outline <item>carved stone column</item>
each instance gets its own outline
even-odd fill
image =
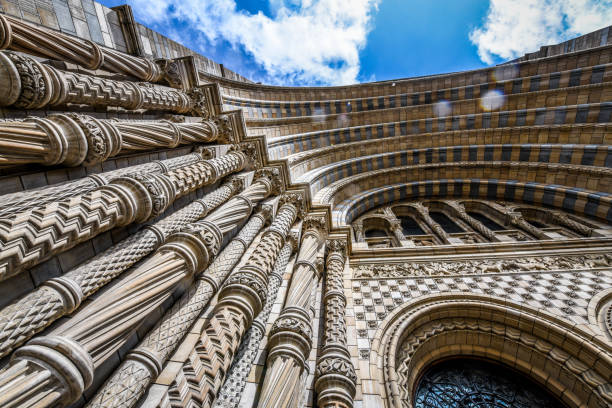
[[[220,158],[198,162],[191,165],[175,169],[165,174],[153,175],[138,174],[116,179],[108,184],[79,196],[38,208],[34,207],[5,219],[0,219],[0,280],[10,277],[54,255],[64,251],[111,228],[137,222],[141,223],[160,215],[176,199],[200,187],[211,184],[231,173],[242,170],[246,164],[246,156],[240,152],[232,152]]]
[[[304,231],[292,278],[283,310],[270,331],[268,346],[267,370],[258,404],[259,408],[270,408],[279,406],[288,407],[297,407],[298,400],[301,394],[301,383],[300,383],[312,345],[311,309],[314,305],[314,299],[312,295],[317,285],[320,272],[316,265],[318,251],[325,235],[325,218],[321,216],[310,216],[305,219],[302,227]]]
[[[303,205],[303,195],[296,193],[289,193],[282,196],[279,203],[279,209],[272,224],[262,236],[259,244],[238,271],[230,277],[220,291],[217,303],[195,349],[189,357],[189,363],[183,366],[169,391],[169,401],[172,406],[188,406],[192,404],[206,408],[210,407],[225,378],[227,372],[240,343],[242,336],[251,325],[255,317],[262,309],[265,302],[268,285],[268,278],[284,244],[289,231]]]
[[[451,244],[448,233],[435,221],[431,217],[429,214],[429,209],[420,203],[415,203],[411,206],[416,209],[416,210],[419,215],[425,222],[434,232],[445,244]]]
[[[205,216],[243,188],[243,181],[238,178],[234,178],[203,198],[162,219],[125,239],[58,278],[52,279],[44,283],[38,288],[0,311],[0,356],[3,356],[57,319],[76,310],[84,300],[152,252],[166,240],[168,236],[189,224]]]
[[[73,37],[35,25],[26,22],[7,15],[0,15],[0,48],[13,50],[61,61],[69,61],[91,70],[102,69],[112,72],[122,73],[130,76],[134,76],[143,81],[157,82],[164,77],[165,73],[159,66],[152,61],[142,57],[134,56],[115,50],[98,45],[91,41]]]
[[[357,379],[347,346],[346,327],[345,317],[346,301],[343,288],[343,273],[346,260],[346,241],[333,240],[327,242],[326,278],[323,299],[325,306],[325,328],[320,356],[317,365],[316,372],[315,389],[318,395],[317,406],[321,408],[352,408],[356,389],[356,383]]]
[[[573,220],[563,213],[558,211],[550,211],[550,219],[552,223],[566,227],[584,236],[590,237],[593,233],[593,229],[579,222]]]
[[[118,407],[127,408],[135,405],[146,390],[146,388],[159,374],[163,365],[179,344],[181,340],[201,314],[214,294],[257,235],[269,217],[271,211],[267,209],[253,215],[237,236],[224,249],[211,265],[206,269],[195,283],[166,313],[135,349],[131,351],[121,365],[98,391],[95,397],[87,406],[91,407],[107,408]]]
[[[522,214],[517,212],[508,211],[505,214],[507,218],[507,222],[512,225],[527,232],[538,239],[542,239],[544,240],[551,239],[545,232],[534,226],[526,220],[524,218]]]
[[[51,115],[45,118],[31,117],[25,119],[0,122],[0,165],[12,165],[32,163],[40,163],[44,165],[55,165],[76,166],[82,164],[88,166],[100,163],[117,154],[159,148],[172,148],[182,144],[206,143],[215,141],[221,136],[222,141],[232,139],[232,130],[226,117],[190,123],[174,123],[166,120],[152,121],[102,120],[90,116],[73,113]]]
[[[264,307],[255,319],[251,327],[247,332],[242,341],[224,384],[217,396],[212,408],[237,408],[240,401],[252,366],[255,358],[259,350],[260,344],[264,337],[269,316],[277,297],[278,291],[281,285],[286,268],[291,255],[297,246],[296,237],[286,242],[277,259],[273,269],[269,276],[269,282],[267,295]]]
[[[205,92],[198,92],[190,94],[171,88],[144,83],[114,80],[57,69],[51,66],[42,64],[32,58],[8,51],[0,51],[0,69],[5,80],[4,88],[0,94],[0,106],[12,106],[19,109],[38,109],[49,106],[57,106],[71,103],[95,106],[116,106],[131,110],[145,109],[170,111],[180,113],[194,112],[199,116],[208,117],[213,113],[208,107],[211,102],[202,100],[205,96]]]
[[[479,221],[468,214],[467,213],[464,206],[460,202],[450,200],[445,202],[454,210],[455,210],[455,214],[469,225],[477,232],[491,242],[498,242],[500,241],[494,232],[487,227]]]
[[[148,259],[131,272],[126,278],[113,287],[102,297],[97,298],[64,324],[53,330],[52,335],[77,343],[90,365],[98,366],[126,342],[131,336],[146,316],[170,297],[179,282],[200,273],[218,253],[225,234],[231,231],[250,214],[254,204],[268,195],[271,189],[272,182],[261,180],[268,190],[262,193],[262,188],[248,189],[216,210],[200,221],[189,225],[186,229],[174,234]],[[55,378],[59,384],[72,381],[66,370],[56,373],[45,365],[35,364],[36,360],[29,360],[33,376]],[[76,400],[79,396],[56,385],[50,385],[48,391],[57,397],[48,404],[39,401],[36,405],[25,404],[17,405],[27,407],[42,407],[53,406],[59,398],[67,404]],[[14,360],[6,369],[0,372],[0,385],[19,381],[20,372],[14,370],[18,360]],[[16,398],[22,398],[21,394],[0,401],[12,407]],[[40,392],[39,385],[33,389],[23,390],[23,395],[35,395]],[[287,205],[280,209],[285,215],[289,208],[296,214],[296,207]],[[23,355],[22,349],[29,350],[30,342],[15,352],[15,356]],[[67,346],[62,352],[69,355],[76,350]],[[150,364],[155,358],[150,358],[143,363]],[[46,383],[41,385],[47,391]],[[251,196],[245,196],[248,190]]]
[[[353,227],[355,235],[355,238],[356,242],[365,242],[364,232],[363,229],[363,225],[361,224],[354,224]]]
[[[200,161],[204,158],[202,153],[191,153],[186,155],[166,160],[157,160],[142,164],[123,168],[85,177],[76,180],[40,188],[6,195],[0,197],[0,218],[4,218],[16,213],[22,212],[33,207],[40,207],[53,202],[60,201],[83,194],[109,183],[118,178],[141,173],[152,174],[162,174],[177,168],[193,164]]]

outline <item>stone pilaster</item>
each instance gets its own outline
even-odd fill
[[[246,164],[246,156],[240,152],[231,152],[223,157],[199,162],[172,170],[165,174],[153,175],[139,174],[118,178],[108,184],[78,196],[37,208],[31,208],[22,213],[14,214],[9,218],[0,220],[0,281],[18,273],[103,232],[115,227],[127,225],[133,222],[144,222],[161,214],[176,199],[200,187],[214,183],[229,174],[243,169]]]
[[[276,406],[291,407],[297,406],[298,398],[301,394],[301,380],[312,345],[312,328],[311,323],[313,316],[311,311],[314,306],[313,292],[317,285],[320,272],[316,265],[319,249],[324,239],[326,231],[325,218],[321,216],[310,216],[305,218],[302,228],[303,233],[299,251],[284,307],[269,334],[267,366],[267,370],[258,406],[260,408],[271,408]]]
[[[211,407],[214,400],[225,379],[226,375],[243,335],[251,325],[255,317],[262,309],[265,302],[268,286],[268,278],[284,244],[291,226],[296,219],[303,206],[303,196],[298,193],[286,193],[280,199],[278,211],[270,227],[264,232],[258,245],[240,269],[228,279],[218,295],[218,301],[196,347],[189,358],[189,363],[184,366],[170,388],[169,401],[172,406],[183,406],[197,403],[201,407]]]
[[[346,260],[346,241],[332,240],[327,242],[326,276],[323,300],[325,307],[325,327],[320,356],[317,363],[315,386],[318,397],[317,406],[321,408],[352,408],[356,389],[356,383],[357,379],[347,346],[346,327],[345,317],[346,301],[343,288],[343,273]]]

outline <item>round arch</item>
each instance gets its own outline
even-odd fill
[[[467,293],[450,293],[446,292],[424,298],[417,298],[391,313],[381,324],[374,337],[370,358],[370,371],[384,406],[398,408],[412,408],[414,388],[420,375],[431,365],[441,360],[457,357],[481,358],[513,368],[543,387],[570,407],[606,407],[612,405],[612,347],[600,338],[544,311],[490,296]]]

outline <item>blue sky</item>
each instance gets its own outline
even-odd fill
[[[540,45],[556,43],[612,24],[612,0],[128,0],[138,21],[253,80],[278,85],[337,85],[408,77],[481,68],[537,50]],[[123,4],[126,0],[98,0],[108,6]]]

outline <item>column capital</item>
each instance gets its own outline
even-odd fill
[[[277,168],[271,167],[266,167],[257,170],[254,175],[254,181],[261,181],[268,184],[270,187],[270,195],[276,195],[281,194],[284,190],[284,184],[281,177],[280,172]]]
[[[279,209],[284,205],[290,205],[296,210],[298,218],[304,218],[305,212],[305,199],[303,191],[289,191],[280,196],[278,207],[279,205]]]

